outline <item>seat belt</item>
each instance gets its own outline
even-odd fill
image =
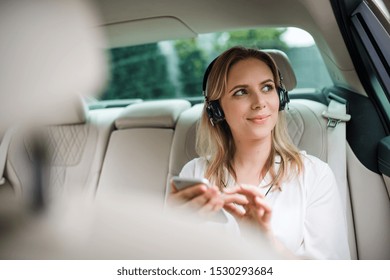
[[[322,113],[322,116],[328,119],[327,130],[328,149],[327,156],[327,161],[335,176],[339,191],[345,211],[348,227],[348,240],[352,259],[357,259],[358,256],[353,218],[352,207],[350,203],[350,194],[347,181],[347,155],[346,150],[347,146],[346,137],[346,123],[351,119],[350,115],[346,113],[346,102],[339,101],[332,99],[329,104],[327,110]]]
[[[327,157],[327,161],[333,172],[335,176],[336,180],[338,184],[343,203],[346,209],[347,194],[348,192],[347,177],[346,156],[346,123],[351,119],[350,115],[346,113],[346,104],[332,99],[329,104],[327,110],[322,113],[322,116],[328,119],[327,128],[328,150]]]
[[[7,129],[4,135],[0,145],[0,185],[3,185],[5,182],[6,181],[4,175],[5,168],[8,151],[11,140],[17,129],[15,128],[17,127],[12,127],[8,129]]]

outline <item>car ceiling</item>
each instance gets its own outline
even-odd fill
[[[330,0],[194,0],[94,0],[101,17],[100,27],[106,35],[108,43],[108,48],[122,47],[159,41],[195,37],[199,34],[237,29],[263,27],[292,26],[299,27],[311,33],[321,53],[325,63],[335,84],[365,94],[358,78],[333,14]]]

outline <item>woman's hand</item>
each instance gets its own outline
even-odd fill
[[[223,208],[224,202],[218,187],[214,186],[209,188],[203,184],[197,184],[179,191],[175,187],[173,183],[171,183],[172,191],[169,195],[168,199],[168,203],[173,207],[181,207],[188,210],[197,212],[200,216],[206,218],[215,213]]]
[[[243,185],[233,188],[224,190],[225,194],[225,202],[224,209],[230,213],[240,222],[246,222],[251,224],[258,225],[265,233],[270,233],[270,222],[272,211],[268,204],[265,202],[264,197],[261,193],[257,187],[248,185]]]

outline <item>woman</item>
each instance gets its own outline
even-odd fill
[[[235,47],[224,52],[212,62],[205,74],[204,88],[206,101],[198,131],[197,148],[200,157],[191,161],[184,166],[180,175],[183,177],[208,178],[214,187],[208,188],[203,185],[198,185],[179,191],[173,186],[171,200],[197,208],[200,213],[215,213],[223,207],[225,211],[229,212],[230,222],[240,224],[246,221],[257,225],[266,233],[271,235],[291,251],[299,256],[323,259],[349,259],[346,219],[333,173],[327,164],[316,158],[298,150],[292,143],[287,133],[283,110],[288,100],[287,93],[282,85],[280,75],[275,63],[269,55],[258,50]]]

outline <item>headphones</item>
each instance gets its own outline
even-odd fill
[[[203,79],[202,88],[203,94],[205,98],[206,104],[206,112],[212,125],[213,126],[218,123],[223,121],[225,118],[225,116],[221,106],[220,105],[219,100],[209,100],[208,98],[206,89],[209,75],[214,64],[218,57],[210,63],[205,72]],[[280,84],[277,88],[279,99],[279,111],[284,110],[286,106],[290,101],[288,93],[282,82],[283,78],[278,68],[278,72]]]

